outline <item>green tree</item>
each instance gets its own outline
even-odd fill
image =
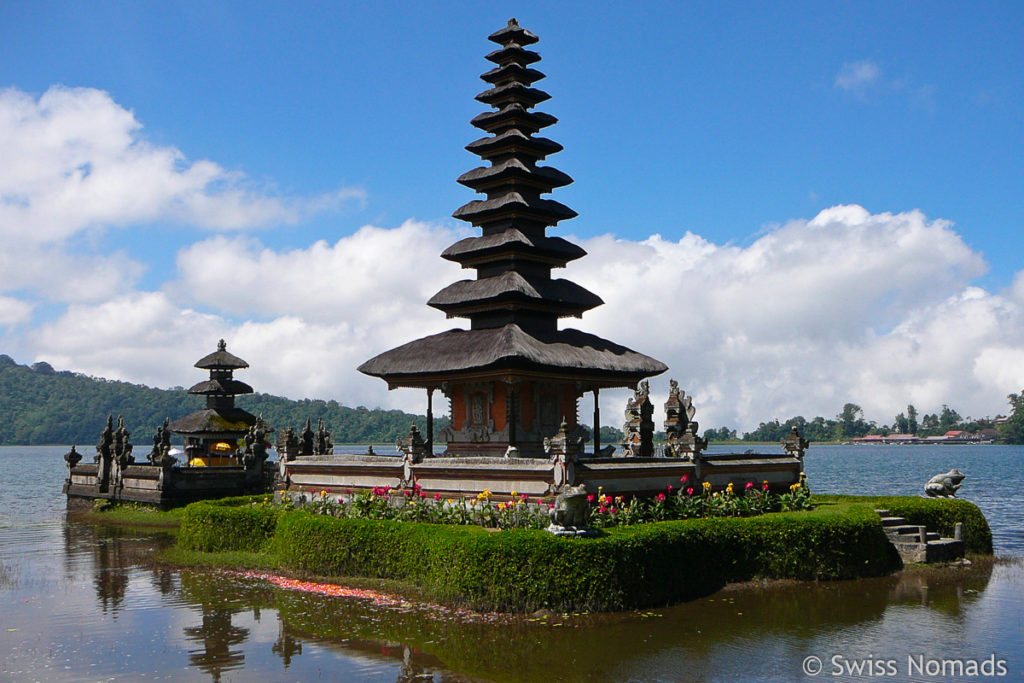
[[[1020,394],[1014,393],[1009,394],[1007,398],[1011,408],[1011,413],[1006,422],[1000,428],[1000,432],[1001,440],[1007,443],[1014,444],[1024,444],[1024,390]]]
[[[893,430],[898,433],[909,434],[909,420],[902,412],[897,414],[893,423]]]
[[[918,419],[918,413],[915,407],[910,403],[907,408],[907,433],[912,434],[917,434],[919,428]]]
[[[948,431],[959,426],[962,421],[961,416],[947,405],[943,404],[939,417],[939,427],[941,430]]]

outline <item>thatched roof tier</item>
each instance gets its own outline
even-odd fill
[[[492,199],[471,201],[456,210],[452,215],[456,218],[480,225],[490,220],[504,217],[514,211],[516,217],[541,222],[547,225],[553,225],[560,221],[572,219],[578,215],[574,210],[557,201],[536,198],[516,192],[509,192]]]
[[[539,41],[539,37],[532,32],[521,27],[515,18],[510,18],[505,27],[494,32],[488,36],[488,40],[504,45],[514,43],[520,45],[528,45],[533,44]]]
[[[544,193],[549,192],[554,188],[570,184],[574,181],[570,176],[552,167],[532,167],[518,159],[512,158],[488,167],[479,167],[465,173],[458,178],[457,182],[480,192],[507,184],[525,185]]]
[[[486,55],[484,59],[502,65],[513,62],[524,66],[541,60],[540,55],[534,51],[528,50],[517,44],[510,44],[505,47],[494,51]]]
[[[528,85],[545,77],[542,72],[514,63],[508,63],[502,66],[499,66],[481,75],[481,79],[489,83],[496,84],[509,81],[513,81]]]
[[[228,438],[242,436],[257,421],[257,417],[240,408],[235,408],[215,410],[209,408],[197,411],[171,423],[169,427],[172,432],[183,435],[211,438],[223,437]]]
[[[467,330],[455,329],[410,342],[372,358],[357,368],[363,373],[384,379],[393,387],[438,387],[441,382],[510,373],[577,379],[588,383],[593,388],[633,386],[641,379],[664,372],[668,367],[659,361],[597,336],[572,329],[556,331],[548,334],[528,333],[514,323],[498,328]]]
[[[226,343],[222,338],[218,343],[218,350],[205,356],[195,363],[194,367],[202,369],[221,370],[230,370],[248,368],[249,364],[242,359],[226,351]]]
[[[522,258],[529,261],[544,262],[557,267],[564,267],[567,262],[586,256],[586,250],[560,237],[533,236],[516,229],[509,229],[499,233],[477,237],[469,237],[455,243],[442,252],[442,258],[460,263],[465,267],[470,267],[479,263],[493,262],[500,259]]]
[[[557,122],[557,117],[541,112],[529,112],[522,104],[514,103],[501,108],[497,111],[489,111],[478,115],[469,122],[474,126],[492,134],[499,133],[509,128],[514,127],[532,134]]]
[[[534,106],[551,98],[550,94],[542,90],[529,87],[525,84],[513,81],[484,91],[477,95],[475,99],[480,102],[500,108],[506,104],[518,103],[528,107]]]
[[[561,317],[573,316],[578,317],[585,311],[600,306],[604,302],[596,295],[579,285],[565,279],[528,279],[513,269],[498,275],[477,280],[464,280],[453,283],[436,294],[428,301],[428,305],[446,312],[451,317],[496,308],[512,307],[516,308],[549,311]]]
[[[536,138],[514,128],[495,136],[481,138],[467,145],[465,149],[486,159],[503,155],[514,155],[527,158],[534,161],[543,159],[547,156],[558,152],[563,149],[562,145],[546,138]]]
[[[187,393],[202,395],[216,395],[231,396],[243,394],[251,394],[254,390],[250,385],[235,379],[224,377],[217,377],[196,384],[189,389]]]

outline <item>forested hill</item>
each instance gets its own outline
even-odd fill
[[[188,395],[184,388],[162,389],[90,377],[66,371],[55,371],[48,363],[37,363],[30,367],[18,364],[7,355],[0,355],[0,445],[55,444],[96,444],[108,415],[123,416],[137,449],[147,450],[153,434],[166,417],[174,420],[204,407],[204,397]],[[336,443],[392,442],[408,433],[410,423],[415,421],[421,430],[425,430],[425,418],[400,411],[346,407],[334,401],[308,400],[295,401],[280,397],[258,393],[239,397],[236,404],[254,414],[263,414],[264,419],[276,429],[301,428],[309,416],[315,429],[318,418],[323,418]],[[434,421],[436,430],[443,428],[447,421],[440,419]]]

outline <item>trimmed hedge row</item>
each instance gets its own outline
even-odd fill
[[[531,611],[542,607],[560,611],[615,610],[669,604],[713,592],[727,583],[761,578],[838,579],[885,575],[901,567],[897,553],[886,537],[874,508],[883,506],[915,523],[950,534],[955,521],[963,521],[970,552],[991,552],[991,532],[977,507],[964,501],[885,497],[815,496],[823,504],[815,511],[779,513],[747,518],[704,518],[611,528],[592,539],[559,538],[542,531],[521,529],[497,532],[480,527],[336,518],[300,510],[284,511],[260,503],[260,496],[190,504],[183,515],[178,542],[183,549],[209,552],[242,551],[269,553],[280,568],[326,576],[353,576],[399,580],[415,584],[434,600],[481,610]]]
[[[294,512],[282,516],[270,547],[283,567],[329,576],[359,576],[412,581],[438,601],[489,610],[529,611],[543,607],[564,611],[607,610],[666,604],[712,592],[728,582],[759,578],[837,579],[886,574],[899,567],[898,557],[882,531],[877,516],[865,506],[823,511],[773,514],[755,518],[720,518],[688,520],[615,528],[594,539],[559,538],[541,531],[517,530],[494,532],[481,528],[345,519]]]
[[[186,507],[182,516],[177,545],[186,550],[209,552],[236,551],[256,552],[264,549],[276,529],[278,518],[282,513],[280,509],[264,504],[268,496],[242,496],[212,501],[202,501],[190,504]]]
[[[982,554],[993,554],[992,534],[984,515],[976,505],[968,501],[957,499],[937,499],[902,496],[880,496],[876,497],[841,495],[815,495],[814,502],[864,503],[878,509],[889,509],[892,515],[906,518],[910,524],[927,526],[930,531],[935,531],[946,537],[953,537],[955,522],[962,522],[964,538],[967,552]]]

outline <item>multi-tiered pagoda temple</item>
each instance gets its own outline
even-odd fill
[[[206,407],[171,423],[170,431],[185,437],[186,462],[190,464],[207,465],[235,465],[234,458],[240,441],[257,421],[257,417],[235,405],[235,396],[253,393],[253,388],[247,384],[234,378],[234,370],[249,368],[249,363],[227,351],[225,340],[218,341],[217,350],[205,356],[195,363],[195,367],[209,371],[209,379],[196,384],[187,391],[191,394],[205,396]]]
[[[566,279],[552,278],[552,271],[586,255],[583,249],[560,237],[547,235],[547,230],[577,215],[570,207],[542,196],[573,181],[566,173],[540,163],[563,147],[537,133],[556,122],[555,117],[532,109],[551,96],[531,85],[545,76],[531,67],[541,56],[526,48],[539,38],[512,21],[488,38],[501,46],[485,57],[497,66],[481,76],[491,86],[475,99],[494,108],[470,121],[488,134],[465,147],[488,163],[460,176],[458,182],[486,196],[462,206],[452,215],[481,229],[481,234],[454,243],[441,256],[476,271],[476,278],[455,282],[434,295],[427,303],[451,316],[470,319],[470,329],[456,329],[419,339],[379,355],[363,364],[358,370],[388,381],[389,388],[412,387],[428,390],[428,418],[432,418],[432,393],[439,389],[451,402],[451,423],[446,432],[447,456],[504,455],[512,445],[522,457],[543,455],[543,438],[556,435],[564,418],[569,431],[577,427],[577,401],[586,392],[594,393],[595,427],[599,425],[598,401],[600,388],[635,386],[640,380],[667,370],[661,362],[599,337],[572,329],[558,329],[558,319],[576,317],[604,303],[597,295]],[[428,420],[428,448],[433,448],[432,420]]]

